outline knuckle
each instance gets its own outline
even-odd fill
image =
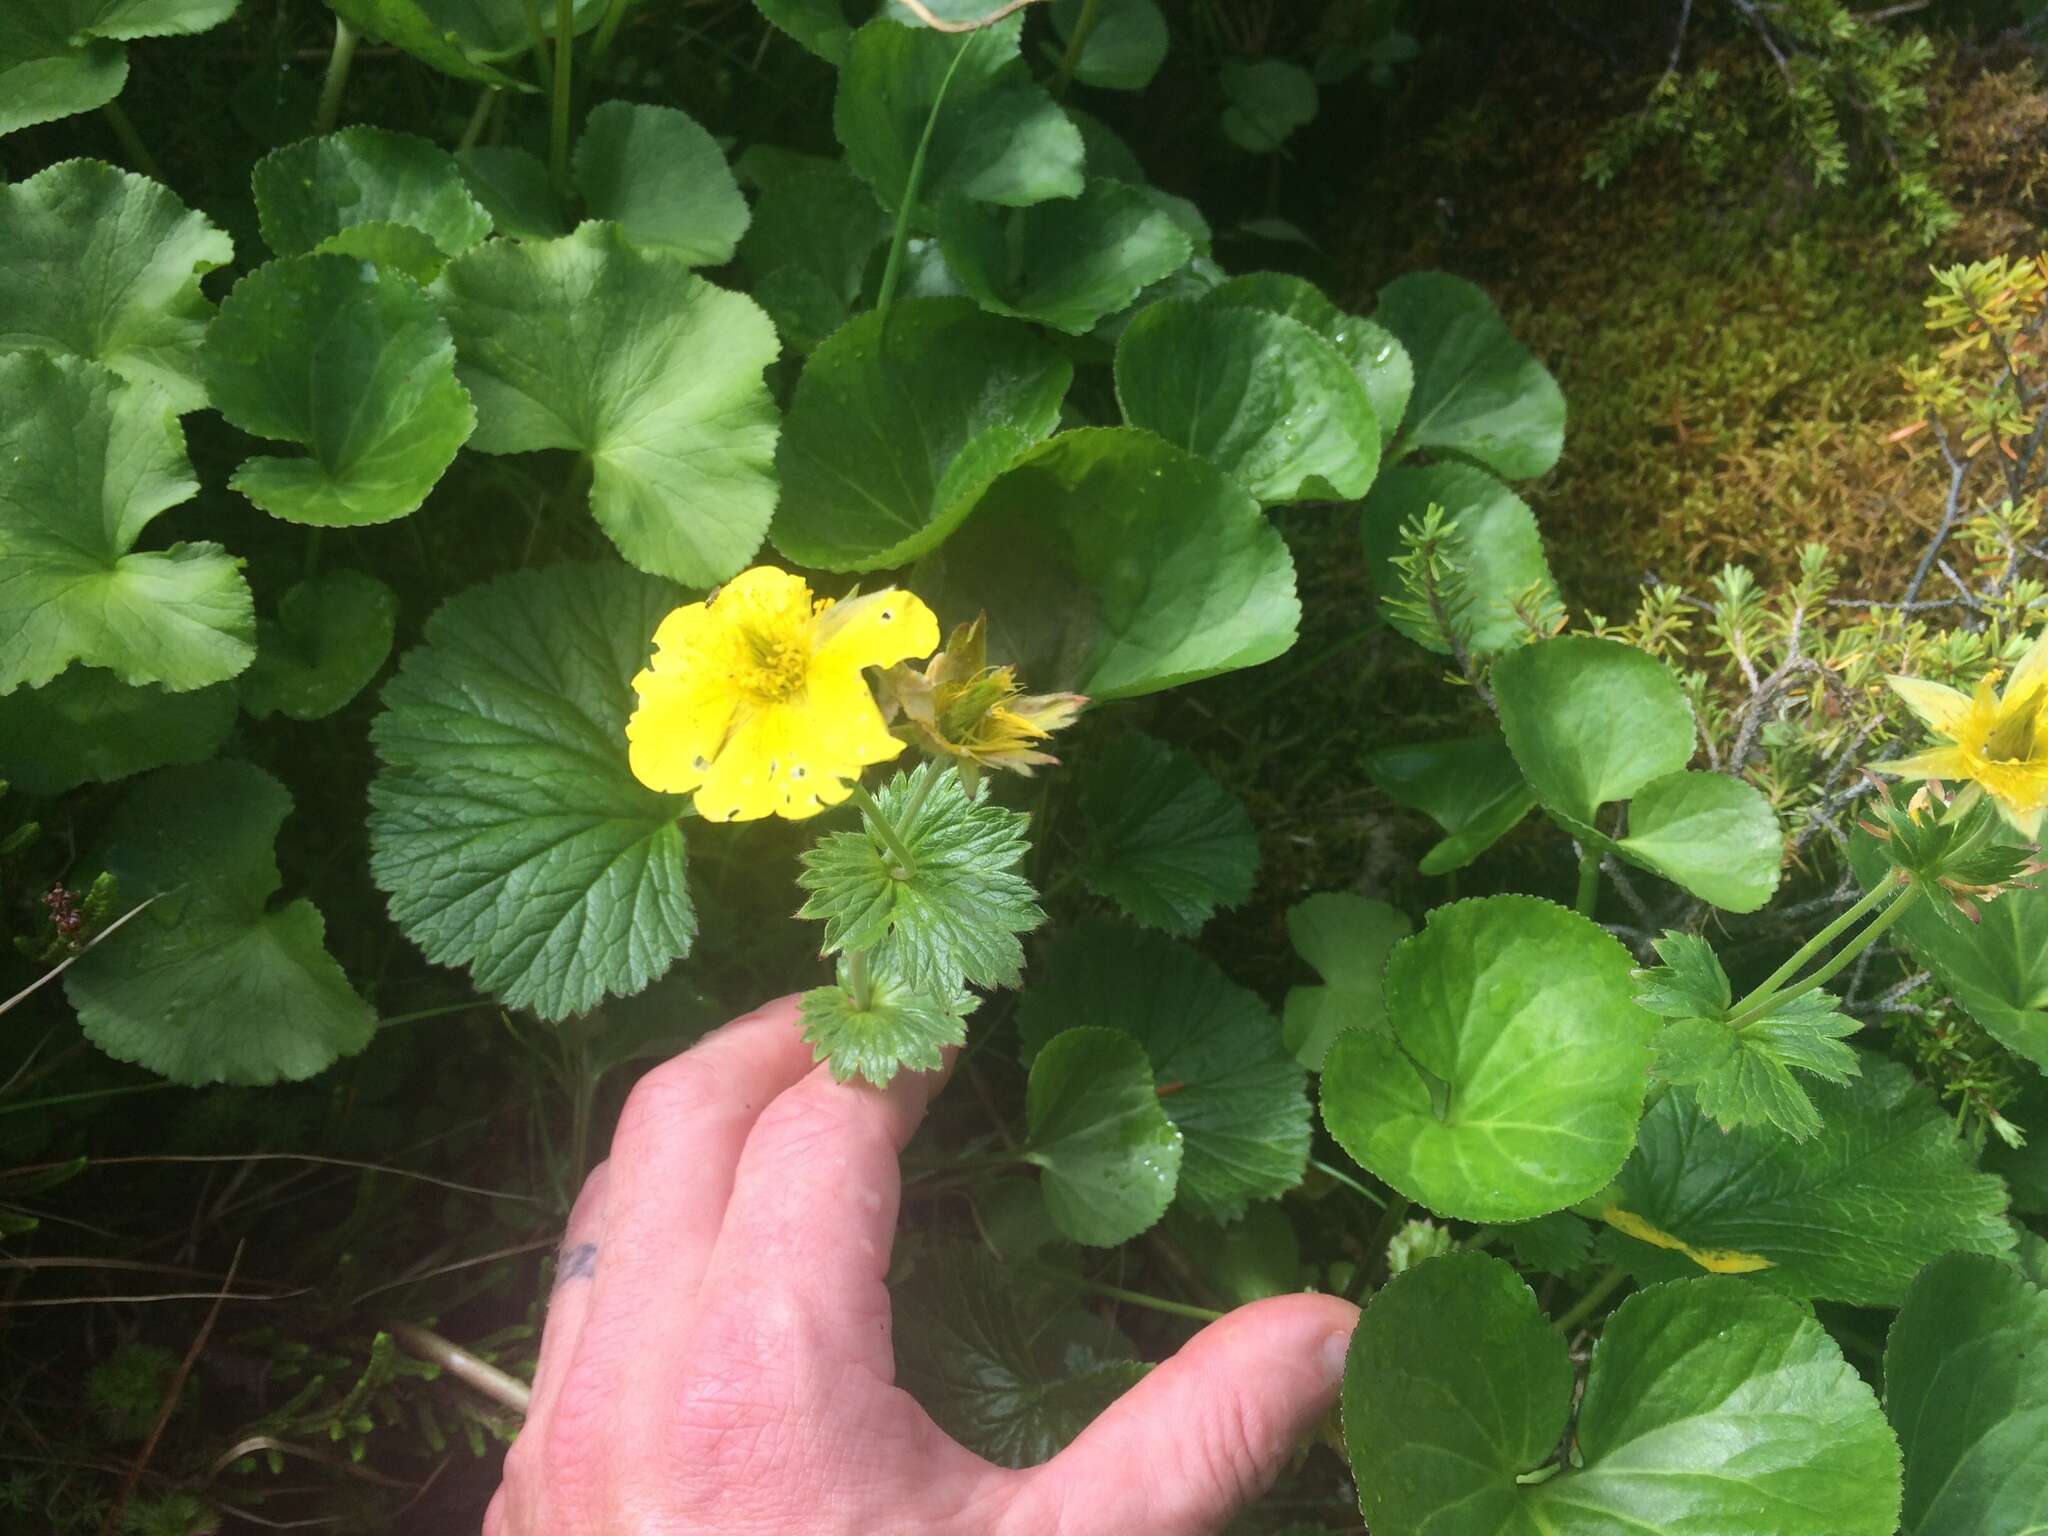
[[[615,1151],[660,1140],[664,1134],[715,1115],[731,1113],[738,1107],[739,1087],[728,1074],[707,1058],[686,1054],[649,1071],[636,1082],[623,1105],[614,1139]]]

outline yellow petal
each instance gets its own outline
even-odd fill
[[[2003,694],[2006,700],[2019,701],[2048,686],[2048,630],[2044,630],[2017,664]]]
[[[776,814],[793,790],[801,793],[808,808],[815,788],[831,782],[795,758],[798,738],[789,705],[773,705],[749,711],[736,725],[705,775],[694,802],[700,817],[715,822],[759,819]]]
[[[804,695],[789,706],[802,724],[807,755],[825,771],[856,778],[863,767],[895,757],[905,744],[889,731],[864,675],[857,671],[814,672]]]
[[[2045,808],[2039,805],[2028,808],[2017,807],[2004,800],[1994,797],[1994,804],[2006,822],[2023,837],[2038,842],[2041,836]]]
[[[1702,1268],[1716,1274],[1751,1273],[1774,1267],[1774,1261],[1762,1255],[1734,1249],[1697,1248],[1655,1226],[1644,1218],[1615,1205],[1608,1205],[1601,1211],[1603,1221],[1630,1236],[1654,1246],[1682,1253]]]
[[[719,588],[707,604],[724,620],[762,619],[786,621],[792,615],[805,620],[810,616],[812,597],[808,584],[799,576],[772,566],[756,566],[742,572]]]
[[[1971,697],[1954,688],[1922,679],[1890,674],[1886,679],[1889,686],[1928,727],[1941,735],[1952,736],[1971,708]]]
[[[869,666],[885,667],[900,661],[928,656],[940,643],[936,617],[918,597],[899,589],[885,589],[834,603],[818,617],[814,634],[813,667],[850,671]]]
[[[649,668],[633,679],[639,702],[626,724],[630,769],[640,782],[659,792],[681,794],[697,788],[724,743],[735,709],[735,699],[716,674],[701,671],[664,673]]]
[[[1889,776],[1910,779],[1960,779],[1969,777],[1967,756],[1955,747],[1942,747],[1871,765],[1877,771]]]

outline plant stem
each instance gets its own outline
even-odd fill
[[[109,101],[103,108],[103,113],[116,138],[138,172],[158,182],[164,179],[162,168],[141,138],[133,123],[117,101]]]
[[[1357,1180],[1340,1169],[1319,1159],[1311,1157],[1308,1165],[1342,1186],[1354,1192],[1380,1209],[1384,1209],[1386,1202]]]
[[[1908,884],[1900,889],[1895,900],[1829,962],[1797,985],[1767,996],[1750,1008],[1731,1017],[1729,1023],[1731,1028],[1740,1028],[1769,1009],[1823,986],[1854,961],[1916,903],[1922,889],[1916,884]]]
[[[573,88],[573,56],[574,0],[557,0],[557,24],[554,51],[554,68],[551,131],[551,167],[557,187],[565,192],[569,189],[569,133]]]
[[[315,118],[315,133],[324,134],[332,131],[338,120],[341,104],[359,35],[346,21],[337,16],[335,37]]]
[[[1597,903],[1601,852],[1597,847],[1589,846],[1582,850],[1578,867],[1578,879],[1574,908],[1582,916],[1592,918]]]
[[[1760,1001],[1767,998],[1864,916],[1888,897],[1894,887],[1889,881],[1877,886],[1812,937],[1761,984],[1730,1009],[1730,1017],[1744,1014]]]
[[[967,52],[974,47],[977,34],[970,33],[962,42],[940,83],[913,157],[902,192],[895,225],[881,281],[876,308],[885,331],[887,317],[900,275],[901,262],[909,234],[911,215],[920,191],[928,149],[950,83]]]
[[[607,53],[633,0],[611,0],[586,52],[586,73],[595,80],[600,63]]]
[[[897,868],[891,871],[895,879],[907,879],[917,862],[880,805],[864,786],[854,783],[852,787],[852,797],[861,808],[867,819],[897,863]]]
[[[486,127],[498,95],[498,88],[486,86],[482,92],[475,108],[456,147],[456,153],[460,154],[474,148]]]
[[[40,1110],[69,1103],[85,1102],[126,1095],[164,1090],[179,1087],[174,1083],[167,1081],[84,1091],[29,1100],[0,1106],[0,1115],[27,1110]]]
[[[1100,18],[1101,0],[1083,0],[1083,6],[1058,65],[1050,91],[1055,98],[1062,97],[1072,80],[1084,48]]]
[[[1122,1302],[1181,1317],[1204,1322],[1215,1322],[1226,1314],[1216,1310],[1154,1296],[1082,1278],[1065,1276],[1064,1281],[1089,1292]]]
[[[539,0],[524,0],[524,9],[535,66],[536,80],[544,89],[552,78],[553,70],[552,57],[548,40],[543,29],[539,7]]]
[[[1619,1266],[1611,1266],[1578,1301],[1553,1323],[1554,1330],[1567,1334],[1587,1320],[1628,1278],[1627,1271]]]
[[[1381,1217],[1368,1241],[1364,1267],[1378,1274],[1386,1271],[1385,1259],[1393,1237],[1398,1233],[1411,1207],[1411,1202],[1405,1197],[1397,1196],[1384,1207]]]
[[[866,1012],[871,1003],[867,957],[869,952],[865,949],[848,951],[846,958],[847,964],[848,990],[856,1011]]]

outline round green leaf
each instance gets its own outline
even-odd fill
[[[628,768],[624,727],[633,702],[631,679],[645,663],[650,635],[681,596],[664,582],[617,567],[567,566],[513,574],[459,594],[427,622],[425,643],[408,653],[385,692],[371,736],[383,766],[370,790],[371,870],[399,927],[436,963],[469,965],[478,987],[551,1020],[587,1011],[607,996],[638,993],[689,949],[696,923],[684,881],[683,800],[645,790]]]
[[[1266,272],[1237,276],[1217,286],[1204,302],[1215,307],[1245,307],[1269,311],[1301,322],[1333,345],[1352,367],[1372,406],[1383,443],[1392,438],[1402,420],[1413,385],[1413,366],[1398,340],[1382,326],[1339,310],[1313,283],[1292,274]]]
[[[1184,1138],[1177,1191],[1182,1206],[1210,1220],[1232,1221],[1253,1201],[1276,1198],[1299,1183],[1306,1165],[1312,1124],[1303,1070],[1283,1046],[1279,1024],[1256,995],[1234,984],[1206,957],[1165,937],[1099,921],[1067,926],[1055,938],[1044,976],[1026,991],[1019,1012],[1020,1045],[1037,1081],[1038,1062],[1069,1026],[1095,1026],[1133,1036],[1143,1045],[1165,1114]]]
[[[1402,466],[1384,471],[1372,487],[1360,519],[1374,587],[1383,605],[1405,591],[1394,560],[1406,552],[1401,530],[1433,504],[1443,508],[1448,526],[1456,531],[1456,553],[1462,575],[1447,584],[1446,600],[1456,611],[1466,644],[1474,653],[1490,656],[1525,643],[1529,630],[1516,608],[1534,593],[1537,605],[1555,605],[1559,599],[1533,512],[1522,499],[1484,470],[1453,462],[1420,467]],[[1390,613],[1389,622],[1415,642],[1440,653],[1447,649],[1433,628],[1420,627]]]
[[[1873,1395],[1816,1320],[1794,1304],[1712,1278],[1661,1286],[1628,1299],[1609,1320],[1594,1353],[1567,1464],[1552,1459],[1572,1411],[1573,1373],[1566,1340],[1543,1321],[1532,1294],[1507,1264],[1480,1254],[1458,1254],[1426,1261],[1392,1279],[1369,1304],[1350,1345],[1343,1392],[1344,1428],[1365,1515],[1375,1536],[1855,1536],[1891,1536],[1899,1507],[1900,1457]]]
[[[1650,1279],[1698,1272],[1703,1256],[1746,1273],[1753,1283],[1804,1298],[1825,1298],[1865,1306],[1896,1306],[1921,1266],[1948,1251],[2002,1254],[2014,1245],[1999,1179],[1979,1172],[1933,1094],[1895,1063],[1866,1059],[1862,1076],[1841,1085],[1810,1077],[1802,1080],[1823,1124],[1814,1138],[1797,1142],[1770,1126],[1745,1125],[1723,1133],[1688,1092],[1666,1093],[1643,1118],[1638,1146],[1619,1176],[1605,1216],[1616,1229],[1603,1244],[1609,1258]],[[1730,1263],[1717,1255],[1748,1256]]]
[[[233,244],[226,235],[159,184],[92,160],[70,160],[13,185],[0,184],[0,352],[35,349],[99,361],[124,379],[156,385],[180,414],[207,403],[200,373],[200,345],[213,309],[201,292],[200,277],[233,259]]]
[[[465,185],[480,205],[488,212],[499,234],[520,239],[544,239],[560,237],[568,232],[559,194],[552,183],[546,165],[532,153],[516,147],[487,145],[459,151],[455,157]]]
[[[1076,27],[1085,13],[1094,12],[1094,21],[1073,61],[1072,78],[1084,84],[1100,88],[1138,91],[1149,85],[1166,57],[1170,40],[1166,19],[1154,0],[1073,0],[1052,0],[1051,17],[1065,54],[1072,51]]]
[[[886,317],[872,311],[851,322],[816,349],[798,383],[776,455],[783,493],[770,534],[777,548],[793,562],[830,571],[896,567],[936,547],[967,516],[998,476],[1053,431],[1072,376],[1071,364],[1024,327],[982,314],[964,298],[898,301]]]
[[[1506,739],[1524,777],[1542,805],[1588,827],[1602,804],[1627,799],[1652,780],[1684,769],[1695,746],[1693,715],[1680,683],[1660,661],[1625,643],[1587,636],[1561,636],[1507,652],[1495,663],[1492,682]]]
[[[1380,434],[1370,403],[1345,357],[1307,325],[1274,312],[1240,305],[1211,306],[1207,301],[1169,300],[1151,305],[1126,328],[1116,350],[1115,373],[1118,399],[1127,420],[1201,456],[1231,474],[1267,504],[1304,499],[1356,499],[1370,487],[1379,464]]]
[[[499,70],[489,60],[503,34],[496,28],[466,37],[461,25],[474,25],[483,12],[516,4],[523,32],[525,11],[521,0],[397,0],[326,0],[327,6],[359,32],[378,37],[445,74],[527,93],[536,89],[530,82]],[[554,6],[540,6],[543,34],[554,32]],[[524,50],[523,45],[499,50],[499,59]],[[584,15],[596,0],[579,0]]]
[[[5,27],[0,29],[0,135],[98,108],[118,98],[128,76],[127,52],[118,42],[81,35],[77,24],[78,0],[13,0]]]
[[[841,63],[853,36],[853,28],[847,23],[842,0],[755,0],[756,6],[765,18],[808,50],[835,65]]]
[[[305,255],[275,260],[244,278],[228,296],[205,341],[208,390],[224,417],[250,434],[304,444],[310,453],[299,458],[255,457],[244,462],[229,483],[263,510],[288,521],[321,526],[353,526],[390,521],[418,509],[470,434],[477,416],[454,371],[454,344],[435,304],[415,282],[398,272],[339,255]]]
[[[2048,1344],[2048,1295],[2004,1262],[1957,1253],[1934,1261],[1915,1279],[1889,1334],[1884,1362],[1885,1406],[1905,1452],[1902,1536],[2001,1536],[2048,1529],[2048,1379],[2038,1365]]]
[[[936,210],[952,196],[1013,206],[1080,195],[1083,185],[1080,133],[1034,81],[1019,56],[1023,17],[1015,15],[993,25],[958,35],[878,17],[855,32],[841,67],[834,110],[835,130],[853,168],[868,182],[885,208],[897,210],[909,190],[912,167],[931,124],[912,219],[920,228],[932,229]]]
[[[1753,785],[1722,774],[1685,772],[1658,777],[1636,790],[1629,804],[1628,834],[1614,842],[1619,852],[1721,909],[1741,913],[1757,911],[1769,900],[1779,881],[1784,849],[1781,825],[1769,803]]]
[[[1089,833],[1079,877],[1089,890],[1108,899],[1141,924],[1184,937],[1193,936],[1219,907],[1238,907],[1251,897],[1259,858],[1257,835],[1242,802],[1206,773],[1193,758],[1151,738],[1132,733],[1088,754],[1081,763],[1080,800]]]
[[[750,223],[737,256],[753,277],[751,292],[773,318],[785,341],[796,350],[808,353],[852,318],[873,256],[890,234],[891,223],[864,182],[842,161],[763,146],[750,148],[738,161],[739,173],[758,191]]]
[[[535,14],[523,0],[417,0],[417,10],[473,59],[499,62],[525,53],[534,46],[530,18]],[[571,19],[572,35],[580,35],[596,26],[606,11],[608,0],[574,0]],[[538,9],[538,22],[543,36],[551,39],[557,35],[558,6],[549,0]]]
[[[1383,984],[1387,958],[1394,946],[1414,931],[1410,917],[1385,903],[1344,892],[1315,893],[1288,910],[1286,921],[1289,938],[1297,953],[1322,977],[1325,985],[1291,987],[1285,999],[1283,1034],[1286,1046],[1310,1071],[1322,1070],[1330,1044],[1346,1030],[1363,1029],[1386,1033],[1389,1029]]]
[[[1109,1248],[1138,1235],[1158,1221],[1172,1200],[1182,1159],[1182,1137],[1161,1106],[1143,1044],[1115,1029],[1081,1028],[1058,1034],[1037,1053],[1027,1084],[1028,1141],[1024,1156],[1043,1170],[1042,1185],[1050,1215],[1062,1233],[1079,1243]]]
[[[1296,129],[1313,120],[1318,110],[1318,93],[1313,76],[1298,65],[1278,59],[1247,60],[1230,58],[1222,64],[1221,81],[1226,104],[1220,121],[1225,134],[1236,145],[1253,153],[1270,153],[1280,148]]]
[[[1140,695],[1272,659],[1292,646],[1300,613],[1287,546],[1248,492],[1205,462],[1144,431],[1124,428],[1061,432],[1000,478],[960,529],[922,567],[917,587],[949,614],[988,614],[990,653],[1018,663],[1033,688],[1071,687],[1100,700]]]
[[[213,756],[232,728],[235,715],[235,689],[223,684],[176,694],[157,687],[133,687],[98,667],[72,667],[42,687],[21,689],[0,698],[0,782],[27,793],[56,795],[85,782],[112,781],[162,766],[197,762]]]
[[[948,264],[968,293],[991,312],[1033,320],[1079,336],[1104,317],[1130,305],[1143,289],[1183,267],[1194,251],[1188,236],[1148,190],[1092,177],[1080,195],[1009,209],[956,197],[943,204],[937,216],[940,244]]]
[[[1374,784],[1397,803],[1426,813],[1447,835],[1424,854],[1417,868],[1425,875],[1441,875],[1470,864],[1520,822],[1536,803],[1502,737],[1492,734],[1374,749],[1363,758],[1363,768]],[[1404,472],[1396,469],[1386,479]]]
[[[1541,475],[1555,464],[1562,449],[1566,402],[1554,379],[1529,350],[1514,339],[1486,294],[1474,285],[1442,272],[1405,275],[1382,288],[1374,318],[1398,339],[1414,363],[1414,386],[1398,452],[1422,449],[1468,458],[1510,481]]]
[[[590,111],[574,156],[574,177],[592,217],[616,222],[634,243],[672,251],[692,266],[715,266],[730,262],[748,223],[748,209],[722,151],[709,133],[686,113],[669,108],[610,101]]]
[[[23,684],[40,687],[75,661],[109,669],[129,684],[161,683],[179,692],[223,681],[246,668],[254,653],[253,601],[237,561],[214,543],[175,543],[165,549],[139,552],[134,547],[155,517],[188,499],[197,489],[171,402],[151,384],[124,384],[109,370],[92,362],[33,351],[0,356],[0,576],[0,696]]]
[[[351,701],[380,670],[391,649],[398,609],[397,597],[384,583],[357,571],[334,570],[294,585],[280,599],[276,618],[259,620],[257,658],[237,684],[243,708],[258,720],[277,712],[301,721],[325,718]]]
[[[139,782],[122,801],[108,829],[106,867],[116,876],[121,902],[152,904],[68,969],[63,983],[87,1037],[109,1054],[190,1086],[218,1082],[253,1085],[307,1078],[369,1044],[377,1018],[326,950],[322,914],[307,900],[271,907],[281,882],[272,845],[291,808],[291,797],[274,778],[247,764],[218,761],[188,768],[167,768]]]
[[[397,271],[423,287],[431,284],[445,267],[448,258],[430,236],[410,225],[388,222],[354,224],[322,240],[313,250],[317,254],[351,257]]]
[[[445,256],[453,257],[477,245],[492,232],[492,217],[470,192],[453,156],[429,141],[409,134],[361,126],[287,145],[262,158],[253,170],[252,185],[265,241],[278,256],[303,256],[352,226],[374,223],[406,225],[428,236]]]
[[[1323,1121],[1352,1158],[1400,1192],[1441,1215],[1482,1222],[1513,1222],[1560,1209],[1603,1189],[1628,1157],[1642,1109],[1654,1020],[1634,1003],[1633,961],[1624,947],[1582,916],[1530,896],[1498,896],[1441,906],[1430,913],[1422,932],[1395,945],[1385,971],[1385,1004],[1392,1035],[1356,1029],[1339,1035],[1326,1054],[1321,1085]]]
[[[700,587],[723,581],[747,565],[767,529],[777,493],[772,466],[778,418],[762,374],[780,351],[771,322],[752,301],[704,282],[674,253],[637,249],[613,225],[593,220],[559,241],[489,242],[452,263],[439,284],[458,349],[458,374],[475,397],[479,421],[472,447],[491,454],[564,447],[589,455],[593,465],[592,513],[628,560],[643,569]]]

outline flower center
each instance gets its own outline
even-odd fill
[[[802,692],[807,681],[811,648],[804,637],[766,635],[750,632],[746,635],[747,645],[746,657],[735,678],[739,688],[763,705],[784,702]]]

